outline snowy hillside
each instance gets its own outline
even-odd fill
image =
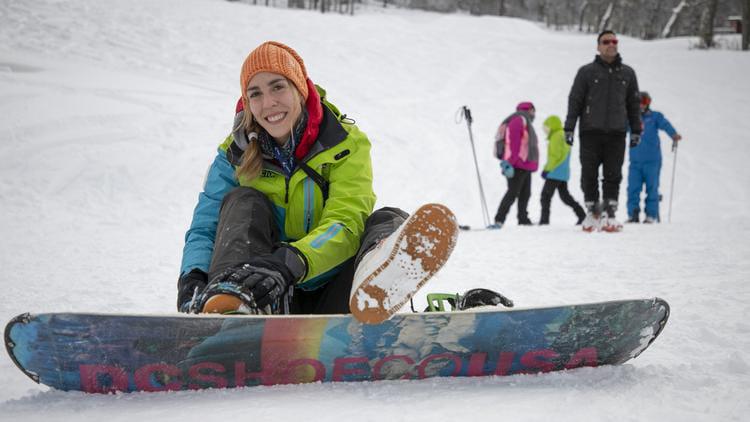
[[[327,89],[330,99],[372,139],[378,206],[398,206],[410,212],[423,202],[442,202],[454,210],[463,224],[481,225],[478,189],[466,124],[455,119],[462,104],[472,109],[479,164],[490,211],[493,215],[506,185],[491,154],[494,130],[519,101],[531,100],[537,105],[537,131],[548,114],[565,115],[568,93],[576,70],[595,56],[595,35],[547,31],[543,26],[521,20],[372,9],[354,17],[258,7],[220,0],[0,0],[0,272],[0,322],[23,312],[71,311],[173,313],[184,234],[207,168],[221,139],[229,132],[239,88],[239,67],[249,51],[264,40],[278,40],[293,46],[305,60],[312,80]],[[267,387],[196,392],[94,396],[53,391],[33,383],[0,352],[0,421],[264,420],[475,420],[657,420],[674,421],[747,420],[750,409],[746,391],[750,385],[750,167],[750,104],[750,55],[744,52],[690,50],[688,38],[646,42],[620,36],[623,60],[636,69],[641,88],[653,94],[653,108],[664,112],[684,137],[679,153],[671,224],[627,226],[622,234],[582,234],[571,211],[554,198],[550,226],[518,227],[513,210],[501,231],[461,233],[453,258],[424,290],[454,293],[481,286],[501,291],[523,307],[659,296],[671,303],[672,315],[664,332],[643,355],[625,365],[550,374],[487,378]],[[661,213],[666,218],[673,158],[665,138]],[[580,202],[578,144],[573,149],[571,193]],[[542,179],[535,173],[529,212],[537,222]],[[626,200],[624,181],[619,202]]]

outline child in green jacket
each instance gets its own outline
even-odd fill
[[[565,137],[561,121],[558,116],[551,115],[544,121],[543,128],[547,135],[548,145],[547,161],[541,176],[546,180],[542,190],[541,199],[542,212],[539,225],[549,225],[550,213],[550,204],[555,191],[559,192],[560,197],[564,203],[573,209],[577,217],[577,225],[581,224],[586,214],[580,204],[573,199],[568,190],[567,183],[570,176],[570,147],[565,141]]]

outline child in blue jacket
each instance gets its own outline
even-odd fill
[[[629,149],[629,157],[630,161],[629,168],[627,193],[628,197],[627,208],[629,217],[628,223],[639,223],[640,203],[640,194],[645,183],[646,190],[645,211],[646,216],[643,223],[654,223],[660,221],[659,210],[659,183],[662,159],[659,136],[659,130],[663,130],[676,142],[682,139],[680,135],[662,113],[650,109],[652,97],[644,90],[641,94],[641,115],[643,126],[641,141],[638,145]]]

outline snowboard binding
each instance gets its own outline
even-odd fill
[[[458,294],[432,293],[427,295],[428,306],[423,312],[434,312],[457,311],[486,306],[496,306],[501,305],[510,308],[514,306],[513,301],[505,296],[489,289],[480,288],[477,288],[466,291],[463,295]],[[412,311],[416,312],[412,301],[411,305]]]

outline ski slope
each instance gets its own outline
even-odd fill
[[[373,8],[351,16],[259,7],[221,0],[0,0],[0,294],[0,322],[29,311],[173,313],[183,240],[204,176],[220,141],[229,133],[239,89],[239,67],[250,50],[267,39],[291,44],[305,60],[312,80],[327,89],[329,98],[371,138],[378,206],[398,206],[410,212],[426,201],[449,205],[463,224],[482,225],[477,182],[466,123],[456,120],[458,108],[468,104],[474,117],[473,132],[484,189],[492,215],[506,187],[496,160],[491,157],[494,130],[521,100],[536,103],[538,133],[546,115],[565,115],[568,92],[577,68],[595,58],[595,35],[549,31],[541,25],[517,19],[440,14]],[[672,222],[653,226],[627,225],[621,234],[581,233],[572,211],[554,198],[550,226],[516,227],[514,207],[503,230],[462,233],[451,261],[423,290],[454,293],[480,286],[500,291],[524,307],[659,296],[669,301],[673,313],[663,334],[639,358],[619,367],[586,368],[569,372],[505,377],[266,387],[192,392],[94,396],[56,391],[32,383],[0,352],[0,421],[113,421],[296,420],[432,421],[458,418],[475,421],[600,420],[722,421],[747,419],[750,409],[746,391],[750,385],[750,167],[750,118],[750,55],[741,52],[692,50],[688,38],[645,42],[620,36],[623,59],[636,70],[641,88],[652,93],[654,109],[664,112],[684,138],[678,154],[674,192],[669,191],[674,158],[665,137],[661,212],[666,221],[669,198],[673,196]],[[580,202],[578,144],[573,147],[571,193]],[[533,179],[530,215],[537,222],[542,181],[537,172]],[[619,218],[625,220],[626,182],[622,182]]]

